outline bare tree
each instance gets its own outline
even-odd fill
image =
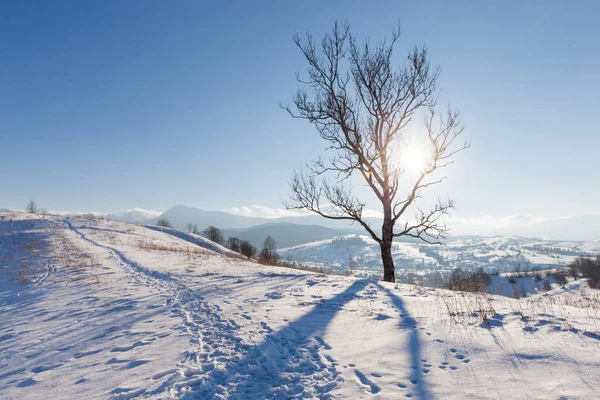
[[[200,231],[197,224],[194,224],[192,228],[192,233],[200,235]]]
[[[224,238],[222,232],[217,228],[211,225],[204,230],[203,235],[208,239],[214,242],[219,244],[223,244],[224,240]]]
[[[172,226],[169,220],[165,218],[161,218],[157,221],[156,225],[162,227],[172,228]]]
[[[186,226],[187,232],[190,233],[192,232],[193,228],[193,224],[191,223],[187,223]]]
[[[357,267],[358,267],[358,264],[354,256],[350,256],[349,258],[348,265],[348,271],[349,275],[353,276]]]
[[[272,265],[277,263],[279,261],[280,257],[276,250],[276,243],[274,239],[269,235],[265,239],[263,243],[263,247],[259,255],[260,261],[266,264]]]
[[[32,200],[27,204],[26,209],[26,210],[28,213],[35,214],[37,213],[38,209],[37,203],[33,200]]]
[[[438,117],[436,113],[439,68],[431,68],[426,47],[415,47],[408,55],[408,62],[403,66],[394,66],[393,50],[400,36],[399,29],[393,32],[390,40],[384,40],[375,45],[367,41],[363,44],[359,44],[347,25],[339,26],[337,21],[332,32],[324,36],[319,48],[310,34],[303,40],[298,35],[293,39],[308,63],[306,79],[297,74],[298,81],[304,86],[294,96],[295,109],[284,107],[293,117],[307,120],[315,127],[333,155],[329,160],[318,159],[308,165],[308,172],[296,171],[290,183],[290,201],[285,204],[290,209],[307,209],[329,219],[344,220],[359,223],[380,246],[385,281],[395,282],[395,270],[391,249],[394,238],[408,236],[420,239],[425,242],[440,244],[448,231],[442,220],[454,206],[453,200],[439,200],[429,212],[417,208],[415,220],[407,219],[405,214],[421,196],[423,190],[444,181],[445,177],[434,177],[434,172],[451,164],[455,154],[469,147],[468,143],[456,143],[464,128],[457,112],[450,109]],[[399,193],[405,168],[392,159],[392,148],[398,153],[397,147],[403,144],[409,123],[422,111],[426,111],[425,126],[428,134],[429,158],[426,164],[404,194]],[[383,214],[382,232],[377,232],[364,219],[365,202],[356,197],[345,181],[355,174],[359,175],[381,203]],[[335,179],[334,184],[326,178],[332,173]],[[394,228],[402,216],[400,227]]]
[[[240,243],[240,250],[241,254],[245,256],[249,259],[255,255],[256,253],[256,249],[250,242],[246,240],[242,240]]]
[[[235,252],[240,252],[240,239],[236,237],[229,237],[226,242],[226,247]]]

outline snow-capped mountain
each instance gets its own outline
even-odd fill
[[[109,219],[123,222],[134,223],[145,223],[161,215],[161,212],[154,211],[137,208],[129,209],[123,212],[113,213],[109,213],[105,215]]]

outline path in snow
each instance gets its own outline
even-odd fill
[[[338,398],[426,399],[445,398],[589,398],[600,389],[597,378],[600,343],[593,329],[598,318],[592,308],[554,305],[562,292],[530,300],[509,299],[497,296],[485,297],[494,311],[486,325],[480,321],[481,296],[448,293],[458,313],[451,318],[442,297],[443,291],[316,274],[254,264],[204,250],[169,232],[115,222],[55,219],[48,221],[8,223],[0,220],[0,235],[7,226],[14,231],[7,240],[12,250],[22,237],[43,238],[45,251],[30,259],[35,278],[25,286],[0,279],[0,397],[10,399],[34,399],[42,393],[54,399],[79,398],[185,398],[189,399]],[[91,258],[93,269],[80,269],[76,264]],[[12,253],[3,248],[0,236],[0,255]]]

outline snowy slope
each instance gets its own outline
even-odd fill
[[[479,294],[463,294],[264,266],[220,254],[163,231],[113,221],[32,217],[21,213],[0,213],[0,399],[146,398],[223,399],[305,398],[422,399],[592,399],[600,390],[600,297],[580,282],[523,300]]]

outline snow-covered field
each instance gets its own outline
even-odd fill
[[[0,399],[93,399],[170,398],[203,399],[323,398],[384,399],[595,399],[600,391],[600,292],[588,289],[582,281],[523,299],[477,294],[466,294],[264,266],[197,245],[210,245],[174,232],[112,221],[33,216],[5,211],[0,214]]]
[[[409,243],[395,242],[392,251],[397,270],[451,270],[455,268],[470,269],[483,268],[489,271],[511,271],[516,268],[529,269],[538,268],[542,269],[565,267],[578,256],[600,254],[600,242],[546,241],[517,237],[500,237],[475,237],[467,239],[450,239],[442,246],[430,245],[422,243]],[[283,258],[293,261],[325,266],[333,270],[345,270],[348,266],[351,256],[358,267],[358,272],[378,273],[382,270],[379,246],[375,241],[365,235],[346,235],[331,239],[280,249]]]

